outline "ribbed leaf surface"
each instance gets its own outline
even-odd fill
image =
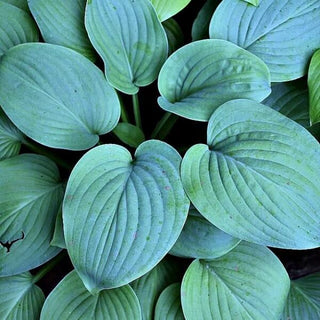
[[[310,101],[310,120],[311,124],[314,124],[320,122],[320,48],[313,56],[310,63],[308,77],[308,82]]]
[[[154,7],[160,20],[160,21],[164,21],[168,19],[180,11],[189,4],[191,0],[174,0],[176,1],[168,0],[150,0]]]

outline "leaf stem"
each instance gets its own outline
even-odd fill
[[[142,130],[141,118],[140,109],[139,103],[138,94],[134,94],[132,97],[133,105],[133,109],[135,121],[136,126]]]
[[[159,122],[157,124],[151,135],[151,138],[154,139],[159,138],[157,139],[163,140],[170,132],[172,128],[178,119],[178,116],[169,112],[166,112]]]
[[[129,117],[127,111],[123,102],[123,100],[119,92],[117,92],[118,97],[120,104],[121,109],[121,113],[120,118],[121,116],[121,121],[124,122],[129,123],[130,121],[129,122]]]

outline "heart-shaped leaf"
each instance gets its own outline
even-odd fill
[[[184,320],[183,312],[182,310],[180,298],[180,283],[174,283],[167,287],[161,294],[157,302],[155,310],[155,315],[154,320]]]
[[[39,35],[37,27],[32,18],[27,12],[11,4],[0,1],[0,57],[9,49],[14,46],[22,43],[29,42],[35,42],[39,40]]]
[[[138,299],[131,287],[128,285],[118,288],[109,290],[104,290],[96,295],[92,295],[86,289],[76,271],[72,271],[65,277],[49,295],[44,304],[41,314],[40,320],[76,320],[80,319],[101,320],[126,320],[130,319],[138,320],[142,319],[140,307]]]
[[[207,134],[207,145],[199,144],[192,147],[188,150],[182,162],[181,174],[185,189],[195,207],[211,222],[224,231],[238,238],[265,245],[284,248],[308,249],[320,246],[320,219],[319,215],[320,205],[320,151],[319,144],[306,129],[271,108],[250,100],[240,99],[227,102],[217,109],[210,119]]]
[[[314,124],[320,122],[320,49],[313,55],[309,68],[308,79],[308,83],[310,99],[310,118],[311,124]]]
[[[91,150],[82,157],[73,170],[68,181],[63,208],[63,217],[66,245],[71,259],[85,285],[92,293],[105,288],[117,287],[128,283],[143,275],[155,266],[173,246],[181,231],[187,216],[189,201],[185,195],[179,175],[180,155],[170,146],[163,142],[155,140],[150,140],[142,144],[137,148],[134,160],[126,149],[117,145],[102,145]]]
[[[225,320],[233,320],[237,319],[250,320],[262,320],[279,319],[283,310],[289,290],[290,285],[290,281],[285,269],[275,255],[268,249],[264,247],[244,242],[242,242],[236,248],[227,254],[215,260],[195,260],[188,268],[183,279],[181,290],[182,309],[187,320],[200,320],[204,319]]]
[[[155,9],[160,20],[160,21],[164,21],[168,19],[179,12],[183,9],[189,4],[191,0],[177,0],[173,1],[169,0],[150,0],[152,4]]]
[[[85,15],[85,25],[90,39],[93,45],[103,60],[105,65],[105,74],[112,86],[128,94],[134,94],[138,92],[139,87],[147,85],[151,83],[157,78],[159,71],[167,56],[168,52],[168,46],[165,32],[158,18],[154,9],[149,0],[111,0],[107,1],[101,0],[88,0]]]
[[[219,229],[200,215],[196,209],[192,208],[189,212],[188,218],[176,243],[170,251],[170,254],[177,256],[204,259],[213,259],[222,256],[239,244],[240,240],[235,238]]]
[[[29,0],[29,6],[32,14],[36,21],[45,42],[65,46],[77,51],[92,60],[95,60],[95,53],[89,40],[84,26],[85,0],[71,0],[67,1],[61,0]]]
[[[258,6],[248,5],[244,0],[223,0],[214,13],[210,25],[210,38],[228,40],[246,49],[261,58],[268,66],[270,70],[272,82],[278,82],[289,81],[301,77],[306,74],[309,61],[314,51],[320,47],[320,39],[319,35],[320,31],[320,4],[319,0],[297,0],[293,1],[273,0],[266,0],[260,1]]]
[[[0,111],[0,160],[7,158],[9,158],[18,154],[20,150],[21,144],[21,143],[24,139],[24,135],[17,129],[4,113],[1,108]]]
[[[258,58],[249,52],[227,41],[207,39],[194,42],[182,47],[170,56],[163,66],[159,75],[158,86],[161,95],[158,99],[159,106],[165,110],[193,120],[207,121],[215,109],[223,103],[232,99],[241,98],[246,98],[260,101],[267,97],[270,93],[270,75],[267,66]]]
[[[23,44],[10,49],[2,58],[0,66],[0,103],[5,112],[17,127],[28,136],[40,143],[50,147],[74,150],[81,150],[89,148],[95,145],[99,139],[98,135],[107,133],[115,127],[120,117],[120,105],[114,89],[109,86],[102,73],[93,63],[78,53],[68,48],[50,44],[40,43],[36,44]]]
[[[35,320],[39,319],[41,309],[45,299],[44,295],[41,289],[33,283],[33,276],[28,272],[19,275],[8,277],[0,277],[0,318],[4,320]]]
[[[283,314],[281,320],[297,320],[306,319],[304,320],[320,319],[320,273],[316,273],[296,280],[291,281],[291,287]]]
[[[49,260],[61,250],[50,246],[50,241],[53,234],[54,224],[59,207],[61,205],[63,194],[63,185],[61,184],[58,170],[55,164],[50,160],[43,156],[32,154],[23,154],[18,156],[0,161],[0,184],[1,188],[0,197],[0,276],[7,276],[21,273],[36,267],[44,263]]]

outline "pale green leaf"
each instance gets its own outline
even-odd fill
[[[134,281],[130,284],[137,296],[139,300],[142,312],[142,320],[154,320],[154,310],[158,299],[162,291],[169,285],[177,281],[181,281],[182,277],[181,267],[179,263],[172,257],[168,256],[161,261],[158,265],[146,274]]]
[[[155,310],[155,315],[154,320],[184,320],[183,312],[182,310],[180,298],[180,283],[174,283],[167,287],[161,294],[157,302]]]
[[[160,20],[160,21],[164,21],[168,19],[179,12],[183,9],[189,4],[191,0],[174,0],[176,1],[168,0],[148,0],[151,2],[155,9]]]
[[[1,0],[1,2],[4,2],[12,5],[27,12],[29,12],[28,3],[28,1],[26,0]]]
[[[63,186],[61,182],[58,169],[52,161],[43,156],[32,154],[24,154],[0,161],[0,239],[1,243],[0,250],[0,276],[7,276],[21,273],[36,267],[44,263],[49,260],[61,250],[50,246],[50,241],[53,234],[56,216],[62,201],[63,193]]]
[[[236,320],[275,320],[279,319],[283,310],[289,290],[290,285],[290,281],[285,269],[275,255],[268,249],[264,247],[243,242],[229,253],[215,260],[195,260],[188,268],[183,279],[181,290],[182,309],[187,320]]]
[[[176,256],[205,259],[213,259],[222,256],[239,244],[240,240],[235,238],[219,229],[200,215],[196,209],[190,209],[188,217],[183,229],[176,243],[170,251],[171,254]]]
[[[70,49],[60,46],[49,44],[40,43],[36,44],[23,44],[10,49],[2,58],[0,66],[0,103],[4,111],[15,125],[26,135],[40,143],[50,147],[74,150],[81,150],[89,148],[95,145],[99,139],[98,135],[107,133],[115,127],[120,117],[120,105],[116,94],[113,88],[109,86],[102,72],[91,62],[80,54]]]
[[[259,2],[259,0],[241,0],[244,1],[255,6],[258,6]]]
[[[9,158],[18,154],[20,150],[21,144],[21,143],[24,139],[24,137],[22,133],[18,130],[8,118],[0,108],[0,160],[7,158]]]
[[[0,318],[3,320],[38,320],[39,318],[41,309],[45,299],[44,295],[41,289],[33,283],[33,276],[28,272],[19,275],[8,277],[0,277]]]
[[[319,144],[309,132],[298,124],[269,107],[250,100],[240,99],[230,101],[219,107],[209,120],[207,135],[207,144],[197,144],[188,150],[182,162],[181,175],[186,192],[194,205],[202,215],[222,230],[238,238],[264,245],[283,248],[308,249],[320,246],[320,219],[319,215],[320,203],[320,151]]]
[[[155,140],[149,140],[140,145],[135,152],[135,158],[123,147],[116,145],[102,145],[91,150],[82,157],[73,170],[68,181],[63,208],[63,219],[66,244],[70,257],[74,265],[85,285],[92,293],[105,288],[118,287],[136,279],[152,269],[165,255],[171,248],[179,236],[187,216],[189,201],[185,195],[179,175],[179,169],[181,158],[175,149],[163,142]]]
[[[162,24],[166,32],[168,40],[169,48],[169,54],[170,54],[175,51],[180,47],[183,45],[184,39],[183,31],[182,30],[178,23],[172,18],[163,22]]]
[[[92,295],[86,289],[76,271],[72,271],[65,277],[49,295],[45,302],[42,310],[40,319],[43,320],[100,320],[141,320],[141,312],[138,299],[132,289],[129,285],[114,289],[101,291],[100,294]]]
[[[260,1],[257,7],[250,5],[242,0],[223,0],[214,13],[210,25],[209,32],[211,38],[228,40],[251,52],[261,58],[268,66],[270,70],[272,82],[278,82],[289,81],[301,77],[306,74],[310,58],[315,50],[320,47],[320,39],[319,35],[320,31],[320,0],[296,0],[292,1],[274,0],[266,0]]]
[[[119,123],[113,131],[113,132],[121,141],[130,146],[135,148],[139,146],[145,139],[144,133],[143,132],[140,128],[129,123],[121,122],[123,123]]]
[[[29,6],[32,14],[36,21],[45,42],[65,46],[79,52],[91,60],[95,60],[95,52],[89,40],[84,26],[85,0],[29,0]]]
[[[39,35],[37,27],[31,16],[25,11],[11,4],[0,1],[0,57],[8,50],[16,45],[23,43],[30,42],[35,42],[39,40]]]
[[[207,121],[215,109],[223,103],[232,99],[241,98],[245,98],[260,101],[267,97],[270,93],[270,75],[267,66],[258,58],[247,51],[227,41],[207,39],[194,42],[182,47],[170,56],[163,66],[159,75],[158,84],[159,91],[162,96],[157,99],[160,107],[168,111],[190,119],[202,121]]]
[[[313,320],[320,319],[320,273],[316,273],[296,280],[291,281],[291,287],[283,314],[281,320]]]
[[[103,60],[105,65],[105,74],[112,86],[128,94],[134,94],[138,92],[139,87],[147,85],[151,83],[157,78],[159,71],[167,56],[168,50],[167,38],[164,30],[149,0],[111,0],[107,1],[101,0],[89,0],[87,4],[85,16],[85,25],[90,39],[93,45]]]
[[[314,124],[320,122],[320,48],[313,56],[310,63],[308,77],[308,82],[310,102],[310,120],[311,124]]]

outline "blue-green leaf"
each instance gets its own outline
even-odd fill
[[[12,5],[27,12],[29,12],[28,3],[28,1],[26,0],[1,0],[1,2],[4,2]]]
[[[168,0],[148,0],[151,2],[155,9],[160,20],[160,21],[164,21],[176,14],[184,8],[189,4],[191,0],[174,0],[176,1]]]
[[[258,6],[248,5],[244,0],[223,0],[214,13],[210,25],[209,33],[211,38],[228,40],[246,49],[261,58],[269,66],[272,82],[278,82],[289,81],[301,77],[307,73],[308,63],[314,51],[320,47],[320,39],[319,35],[320,31],[320,4],[319,0],[297,0],[293,1],[273,0],[266,0],[260,1]]]
[[[103,60],[105,65],[105,74],[112,86],[128,94],[134,94],[138,92],[139,87],[147,85],[151,83],[157,78],[159,71],[167,56],[168,50],[167,38],[164,30],[149,0],[111,0],[107,1],[101,0],[89,0],[87,4],[85,18],[85,25],[90,39],[93,45]]]
[[[223,103],[232,99],[241,98],[246,98],[260,101],[267,97],[270,93],[270,75],[267,66],[258,58],[247,51],[229,42],[222,40],[215,40],[209,39],[194,42],[182,47],[170,56],[163,66],[159,75],[158,86],[161,95],[158,99],[159,106],[167,111],[190,119],[202,121],[207,121],[215,109]]]
[[[319,122],[320,122],[320,48],[313,56],[310,63],[308,77],[308,82],[310,102],[310,120],[311,124],[315,124]]]
[[[319,144],[309,132],[298,124],[269,107],[250,100],[240,99],[230,101],[219,107],[209,120],[207,135],[207,144],[197,144],[188,150],[182,162],[181,172],[183,184],[190,199],[199,212],[219,228],[237,238],[264,245],[285,248],[305,249],[320,247],[320,219],[319,215],[320,203],[320,151]]]

